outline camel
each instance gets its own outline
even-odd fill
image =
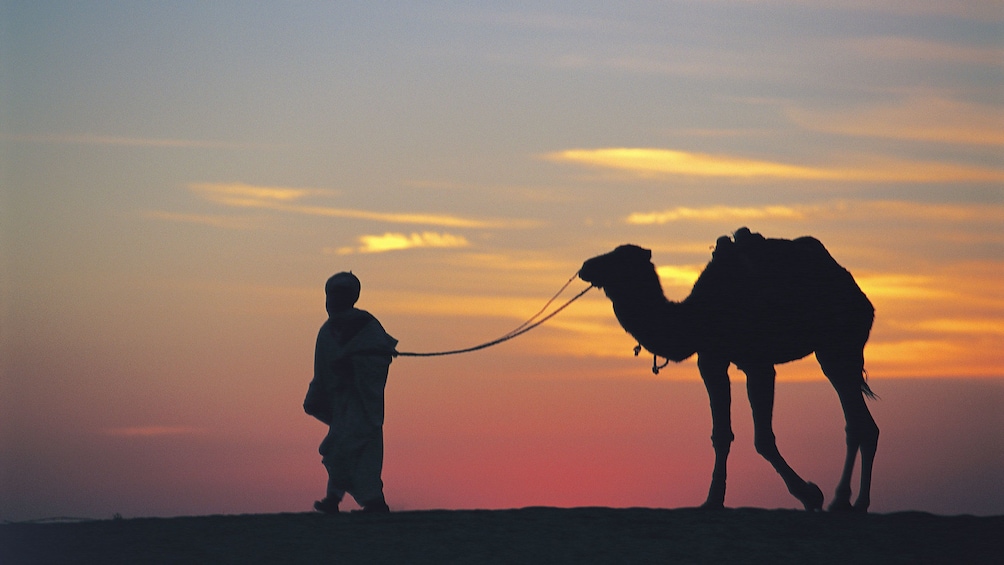
[[[729,365],[734,364],[747,375],[747,388],[755,430],[754,448],[776,469],[792,495],[809,511],[822,510],[824,495],[817,485],[802,479],[786,462],[777,449],[772,426],[776,365],[815,354],[823,373],[837,392],[846,423],[846,460],[829,511],[867,511],[870,501],[870,488],[879,430],[864,400],[875,396],[865,381],[863,349],[874,321],[874,308],[848,271],[839,265],[816,238],[768,239],[743,227],[731,237],[719,237],[711,259],[694,285],[690,295],[681,302],[667,301],[651,258],[651,251],[634,245],[622,245],[611,252],[585,261],[578,277],[604,290],[622,327],[650,353],[678,363],[696,354],[699,372],[709,394],[713,426],[711,441],[716,455],[711,484],[704,508],[723,509],[726,489],[726,462],[734,436],[731,427]],[[861,455],[860,490],[854,504],[850,505],[852,475],[858,451]]]

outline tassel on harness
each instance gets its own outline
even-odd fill
[[[668,358],[664,358],[666,361],[661,364],[658,363],[658,355],[653,354],[653,360],[652,371],[654,375],[658,375],[661,369],[665,368],[669,364],[670,360]],[[641,353],[642,347],[640,343],[635,346],[633,350],[636,357]]]

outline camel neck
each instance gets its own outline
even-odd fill
[[[693,355],[696,350],[688,336],[688,308],[686,304],[673,302],[666,299],[656,278],[655,284],[656,288],[635,288],[623,293],[608,293],[612,301],[616,317],[626,331],[634,337],[646,350],[663,357],[679,362]]]

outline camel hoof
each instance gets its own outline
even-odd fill
[[[854,508],[848,500],[835,500],[828,506],[827,511],[832,512],[841,512],[845,513],[854,511]]]
[[[807,482],[804,489],[802,496],[798,496],[799,499],[803,504],[806,511],[817,511],[822,509],[824,498],[824,496],[820,488],[812,482]]]
[[[711,501],[709,500],[702,504],[699,508],[703,510],[710,510],[715,511],[724,510],[724,503],[720,501]]]

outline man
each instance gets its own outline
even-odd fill
[[[347,491],[360,504],[362,512],[390,512],[384,498],[381,476],[383,455],[384,388],[397,341],[386,332],[378,320],[369,313],[353,307],[359,297],[361,285],[357,277],[350,272],[340,272],[328,279],[325,288],[328,319],[321,327],[316,340],[313,377],[304,402],[304,411],[330,427],[319,449],[328,477],[326,497],[314,503],[315,510],[326,513],[337,513],[339,503]]]

